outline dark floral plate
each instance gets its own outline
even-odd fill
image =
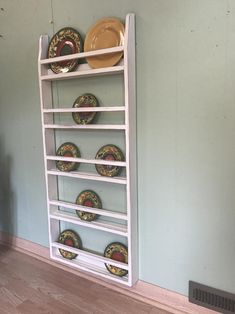
[[[76,200],[76,204],[83,206],[98,208],[102,208],[102,204],[100,199],[98,195],[93,191],[89,190],[83,190],[78,196]],[[78,215],[81,220],[90,221],[97,219],[97,214],[87,212],[76,210],[77,215]]]
[[[79,238],[78,234],[71,230],[66,230],[62,232],[61,232],[59,236],[58,242],[62,244],[76,248],[80,249],[82,245],[81,243],[80,236]],[[77,254],[61,249],[59,249],[60,254],[65,258],[70,260],[76,258],[77,256]]]
[[[94,107],[96,107],[99,105],[98,101],[94,95],[87,93],[78,97],[75,101],[73,105],[73,108]],[[96,113],[97,112],[74,112],[73,111],[72,116],[74,120],[77,124],[88,124],[92,122],[95,117]]]
[[[48,49],[48,58],[51,58],[63,56],[71,54],[80,53],[82,50],[82,42],[80,34],[74,29],[69,27],[67,27],[58,31],[52,38],[49,44]],[[49,64],[51,69],[56,74],[60,73],[64,73],[72,71],[77,67],[78,63],[77,58],[72,60],[65,61],[53,63]]]
[[[124,161],[124,156],[122,152],[117,146],[109,144],[110,145],[106,145],[100,148],[96,155],[95,159],[100,159],[112,161]],[[111,177],[116,176],[120,173],[122,167],[118,166],[104,165],[100,165],[96,164],[95,166],[97,171],[100,175],[105,176]]]
[[[80,154],[80,152],[78,148],[75,144],[68,142],[64,143],[58,148],[58,149],[56,153],[57,156],[68,157],[78,158],[81,157]],[[71,171],[76,170],[79,164],[79,163],[74,162],[62,161],[56,161],[56,167],[61,171],[67,172]]]
[[[113,242],[107,246],[104,252],[104,256],[111,259],[121,262],[128,264],[128,252],[127,247],[122,244],[118,242]],[[113,274],[121,277],[127,275],[128,271],[124,269],[114,266],[107,264],[105,264],[106,267],[109,272]]]

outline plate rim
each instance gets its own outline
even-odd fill
[[[57,160],[56,162],[56,166],[60,171],[67,172],[73,171],[77,169],[79,165],[79,163],[77,162],[67,162],[68,163],[71,165],[71,169],[67,170],[61,170],[59,165],[60,164],[64,165],[65,161]],[[60,156],[63,157],[62,155],[58,155],[58,152],[61,147],[65,145],[70,145],[74,146],[74,147],[78,153],[79,154],[75,157],[73,158],[80,158],[81,156],[80,150],[79,149],[76,144],[75,144],[71,142],[64,142],[64,143],[60,145],[56,151],[56,156]]]
[[[67,26],[58,30],[51,38],[48,44],[47,53],[47,58],[54,58],[50,56],[50,54],[51,44],[54,38],[57,36],[59,37],[59,33],[62,31],[70,30],[71,31],[77,35],[79,39],[79,48],[80,48],[78,52],[79,53],[83,51],[83,42],[81,34],[74,28],[69,26]],[[77,60],[79,59],[74,59],[72,60],[68,60],[68,62],[66,62],[71,64],[70,67],[68,65],[68,71],[65,72],[70,72],[74,70],[77,66],[79,61]],[[56,70],[56,67],[60,67],[62,68],[59,64],[61,63],[59,62],[53,62],[55,63],[50,63],[49,66],[52,71],[57,74],[59,73],[63,73],[63,71],[60,71]]]
[[[126,276],[128,274],[128,270],[123,269],[120,267],[113,266],[107,263],[105,263],[105,266],[108,271],[112,274],[120,277]],[[127,257],[127,261],[124,263],[128,264],[128,247],[122,243],[118,241],[114,241],[107,245],[104,251],[104,257],[110,258],[110,259],[112,258],[105,255],[106,251],[109,247],[109,246],[113,245],[117,245],[121,246],[125,249]],[[118,274],[111,271],[109,267],[111,266],[120,271],[121,272],[123,273],[119,274]]]
[[[72,117],[74,121],[74,122],[80,125],[82,125],[91,124],[97,114],[97,112],[89,112],[92,117],[87,121],[89,122],[81,123],[78,122],[77,123],[76,118],[74,118],[74,116],[78,116],[79,118],[79,114],[82,114],[78,112],[74,112],[72,113]],[[91,106],[94,107],[99,107],[99,102],[97,98],[94,94],[90,93],[85,93],[81,95],[76,98],[73,104],[73,108],[80,108],[81,106],[74,107],[76,106],[74,105],[76,105],[79,98],[89,95],[88,96],[94,97],[93,98],[95,101],[95,106]],[[86,108],[86,107],[82,107],[82,108]],[[87,108],[91,108],[89,107],[87,107]]]
[[[60,237],[63,233],[68,232],[72,233],[76,238],[78,243],[78,246],[73,246],[73,247],[78,249],[82,249],[82,242],[80,237],[78,233],[71,229],[66,229],[61,232],[60,233],[58,237],[58,243],[63,244],[65,244],[59,241]],[[60,249],[59,247],[59,251],[63,258],[71,260],[76,258],[78,255],[78,254],[67,251],[63,249]],[[72,254],[70,255],[72,256],[68,257],[63,256],[63,252],[66,252]]]
[[[98,214],[88,213],[90,212],[85,212],[80,210],[76,210],[76,213],[81,220],[88,221],[88,222],[96,220],[99,216]],[[99,196],[95,191],[88,189],[81,191],[77,197],[76,199],[76,203],[77,205],[81,205],[83,206],[82,204],[78,204],[78,200],[82,193],[87,192],[93,193],[97,197],[99,204],[100,202],[100,207],[95,207],[93,208],[101,209],[102,207],[102,202]],[[83,219],[80,217],[79,213],[85,213],[94,215],[94,219],[91,220]]]
[[[112,171],[114,172],[113,174],[111,173],[110,175],[104,174],[104,172],[107,166],[105,165],[95,164],[96,171],[101,175],[103,176],[112,177],[117,176],[121,171],[122,166],[113,166],[113,169],[117,169]],[[102,158],[97,158],[98,153],[103,149],[108,146],[112,146],[116,148],[119,152],[121,156],[121,160],[115,160],[118,161],[125,161],[125,156],[121,149],[116,145],[112,144],[105,144],[107,145],[103,145],[97,152],[95,158],[96,159],[102,160]]]
[[[92,51],[95,49],[90,49],[88,43],[88,41],[92,41],[91,36],[95,34],[93,34],[95,29],[101,24],[101,25],[112,21],[116,23],[116,25],[120,25],[120,29],[122,34],[122,38],[119,39],[120,44],[117,46],[125,44],[124,43],[125,29],[125,24],[119,18],[115,17],[104,17],[98,20],[91,26],[86,34],[84,42],[84,52]],[[97,68],[104,67],[113,66],[117,64],[119,62],[123,55],[123,51],[119,52],[117,52],[109,55],[105,55],[105,58],[101,60],[99,56],[95,57],[87,57],[86,60],[89,65],[93,68]],[[110,62],[114,57],[115,61],[114,61],[110,63]]]

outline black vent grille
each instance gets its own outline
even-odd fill
[[[217,311],[224,314],[235,313],[235,295],[224,291],[213,288],[191,281],[189,281],[189,301],[198,305]]]

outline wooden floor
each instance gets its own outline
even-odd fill
[[[92,314],[153,314],[169,314],[169,313],[116,292],[83,278],[79,277],[31,257],[16,251],[7,249],[1,246],[0,249],[0,314],[12,314],[16,313],[29,314]]]

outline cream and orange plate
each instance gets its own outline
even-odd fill
[[[85,52],[120,46],[124,45],[124,32],[125,28],[121,21],[115,18],[102,18],[95,23],[88,32],[85,39],[84,48]],[[111,67],[119,62],[124,52],[115,52],[115,53],[86,58],[89,65],[93,68]]]

